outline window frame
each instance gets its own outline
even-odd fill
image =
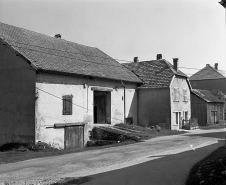
[[[72,109],[73,105],[72,107],[73,101],[73,95],[63,95],[62,98],[62,115],[72,115],[73,113]]]
[[[180,100],[179,95],[179,87],[174,87],[174,102],[179,102],[179,98]]]

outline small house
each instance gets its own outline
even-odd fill
[[[191,115],[190,98],[190,90],[191,88],[189,83],[188,78],[185,74],[178,69],[178,58],[173,59],[173,65],[164,59],[162,59],[162,55],[158,54],[156,60],[138,62],[137,56],[135,57],[133,63],[124,64],[125,67],[129,69],[135,74],[142,80],[143,84],[138,87],[138,123],[143,126],[153,126],[158,125],[162,127],[174,130],[181,129],[184,125],[188,123]]]

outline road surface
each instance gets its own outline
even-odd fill
[[[167,185],[183,185],[190,168],[198,161],[220,146],[224,145],[226,128],[220,130],[206,130],[208,131],[195,130],[185,134],[179,135],[159,137],[148,140],[144,142],[116,147],[87,151],[78,153],[74,153],[58,156],[42,158],[14,163],[0,165],[0,185],[7,181],[10,184],[49,184],[61,181],[64,179],[65,184],[70,184],[75,178],[84,177],[85,181],[84,185],[140,185],[162,185],[160,184]]]

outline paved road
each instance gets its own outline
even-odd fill
[[[218,130],[201,131],[197,130],[181,135],[160,137],[149,140],[145,142],[122,146],[71,154],[37,159],[15,163],[0,165],[0,184],[5,181],[20,184],[50,184],[51,182],[55,182],[63,178],[68,179],[68,185],[71,178],[87,176],[85,185],[125,185],[135,185],[139,184],[146,185],[159,185],[164,184],[180,185],[184,184],[189,169],[198,161],[220,146],[224,145],[224,141],[226,129]]]

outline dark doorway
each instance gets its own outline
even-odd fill
[[[106,123],[110,124],[111,122],[111,92],[105,91],[94,91],[94,123]]]

